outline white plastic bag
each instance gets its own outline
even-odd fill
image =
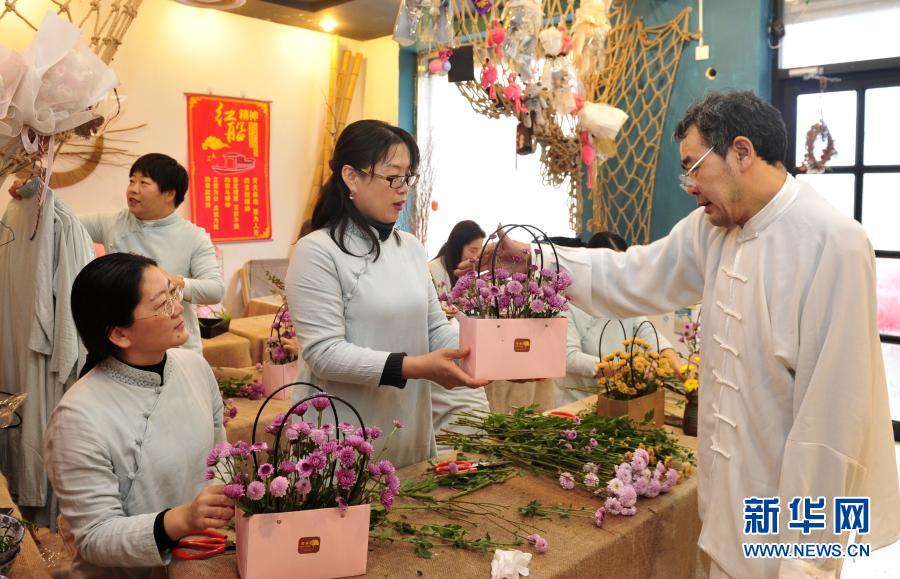
[[[56,14],[48,12],[41,24],[32,43],[24,53],[23,58],[27,68],[10,105],[13,114],[7,116],[15,135],[21,132],[24,125],[43,135],[51,135],[74,128],[92,119],[95,114],[89,109],[119,84],[114,72],[95,55],[87,46],[80,42],[80,30]]]

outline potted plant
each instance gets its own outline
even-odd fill
[[[320,392],[294,404],[286,414],[279,416],[264,429],[274,437],[272,449],[264,442],[257,443],[255,427],[251,442],[218,443],[207,458],[207,479],[219,478],[226,483],[225,492],[236,504],[237,559],[241,577],[294,577],[301,568],[303,577],[320,578],[360,575],[366,572],[371,503],[379,500],[386,510],[391,507],[401,484],[390,461],[376,459],[371,441],[382,436],[379,427],[366,428],[356,410],[342,399]],[[346,404],[358,418],[359,427],[339,421],[334,402]],[[265,402],[257,415],[257,423],[263,411]]]
[[[285,302],[278,310],[274,316],[266,346],[266,351],[268,358],[263,364],[262,373],[262,380],[265,396],[278,391],[277,399],[290,400],[290,390],[279,390],[282,386],[295,380],[297,373],[297,352],[294,346],[286,341],[296,336],[289,309]]]
[[[228,331],[232,317],[228,311],[222,305],[217,306],[197,305],[196,312],[200,328],[201,337],[207,339],[211,339]]]
[[[649,417],[656,426],[664,425],[665,397],[664,389],[674,373],[667,360],[658,353],[659,346],[657,340],[657,349],[653,350],[648,342],[637,335],[644,324],[653,325],[648,321],[644,321],[635,330],[632,336],[622,341],[624,350],[617,350],[601,356],[601,361],[597,363],[598,373],[597,381],[599,388],[596,413],[606,417],[628,416],[639,423]],[[604,326],[601,336],[601,342],[608,325],[615,320],[610,320]],[[624,325],[617,320],[624,334]]]
[[[535,252],[535,260],[525,273],[512,273],[496,265],[497,254],[495,250],[489,272],[471,271],[460,277],[450,293],[442,292],[438,297],[446,309],[453,308],[459,311],[459,348],[470,348],[470,353],[462,362],[462,368],[474,378],[496,380],[555,378],[565,376],[567,319],[558,315],[569,308],[565,291],[572,283],[567,272],[543,267],[543,252],[539,247]],[[508,225],[500,228],[489,236],[489,242],[499,237],[501,241],[514,228],[524,228],[540,244],[537,232],[547,239],[543,232],[527,225]],[[524,255],[515,257],[516,261],[528,260],[531,252],[527,249]],[[477,265],[481,263],[487,244],[478,259],[472,262]]]
[[[9,515],[4,514],[0,516],[0,574],[4,575],[8,575],[20,551],[21,543],[24,537],[25,529],[25,525],[18,519]]]

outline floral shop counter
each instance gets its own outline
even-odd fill
[[[463,435],[470,452],[450,463],[418,464],[396,471],[403,483],[392,509],[385,515],[379,504],[372,507],[373,520],[380,520],[370,535],[366,577],[489,577],[495,549],[522,551],[531,557],[529,568],[532,577],[693,578],[700,524],[697,508],[697,476],[685,476],[692,468],[669,459],[656,461],[655,452],[665,455],[678,444],[693,447],[696,439],[665,437],[660,430],[647,435],[622,422],[601,423],[591,416],[578,423],[522,410],[511,417],[470,415],[462,419],[481,423],[494,435]],[[239,575],[233,551],[206,560],[175,560],[168,569],[168,577],[228,579]],[[580,462],[593,453],[611,458],[598,464]],[[516,435],[527,430],[543,440],[532,444]],[[493,449],[493,463],[478,460]],[[561,464],[566,472],[557,477],[550,476]],[[627,496],[636,489],[639,499]],[[638,473],[646,473],[640,482]]]

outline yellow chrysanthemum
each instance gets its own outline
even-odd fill
[[[685,381],[684,384],[684,388],[686,392],[692,392],[697,390],[699,386],[699,381],[693,378]]]

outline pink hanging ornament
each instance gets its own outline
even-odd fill
[[[587,168],[588,178],[588,187],[592,189],[594,180],[593,163],[596,155],[596,151],[590,134],[588,131],[581,131],[580,136],[582,147],[581,151],[582,161]]]
[[[428,66],[430,72],[434,74],[445,75],[452,68],[449,60],[453,53],[452,49],[447,49],[439,51],[439,57],[431,60]]]
[[[492,100],[496,99],[496,95],[495,84],[497,80],[497,69],[491,62],[489,58],[486,58],[482,66],[481,75],[481,85],[483,89],[489,91],[489,95]]]
[[[575,107],[572,113],[576,115],[584,106],[585,99],[582,95],[576,94],[574,95]]]
[[[561,21],[558,27],[562,34],[562,46],[559,54],[566,54],[570,52],[574,47],[574,41],[572,37],[568,34],[566,24]]]
[[[506,34],[504,30],[497,19],[493,19],[492,28],[488,31],[487,40],[487,47],[494,47],[495,56],[497,60],[501,60],[503,57],[503,51],[502,44],[505,38]]]
[[[513,103],[513,109],[516,114],[527,112],[527,110],[522,101],[522,89],[516,82],[517,73],[513,72],[508,75],[508,81],[509,83],[504,90],[504,97]]]

